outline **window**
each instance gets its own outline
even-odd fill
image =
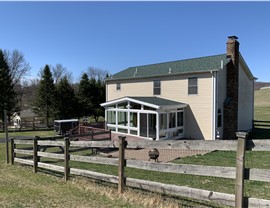
[[[160,95],[161,93],[161,84],[160,80],[154,80],[153,85],[154,83],[153,89],[154,93],[152,94],[156,95]]]
[[[175,128],[176,127],[175,112],[171,113],[169,113],[169,128]]]
[[[118,111],[118,125],[125,126],[129,125],[128,124],[127,112]]]
[[[121,83],[117,83],[116,86],[116,90],[121,90]]]
[[[177,127],[182,127],[184,123],[183,112],[177,112]]]
[[[217,127],[221,127],[222,125],[222,114],[220,109],[218,109],[218,115],[217,113],[218,118],[217,121],[218,119],[217,126]]]
[[[116,115],[115,111],[107,111],[107,120],[108,124],[116,124],[116,116],[115,113]]]
[[[193,78],[188,78],[188,95],[197,94],[198,94],[198,82],[197,77],[191,77]]]
[[[130,112],[130,127],[137,127],[137,112]]]
[[[165,113],[161,114],[160,115],[160,130],[165,129],[167,129],[167,114]]]

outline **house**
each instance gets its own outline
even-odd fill
[[[235,138],[235,132],[241,130],[247,131],[252,129],[252,124],[254,108],[254,82],[255,78],[252,74],[240,52],[238,38],[235,36],[229,36],[227,43],[227,53],[225,54],[182,60],[141,66],[131,67],[117,73],[106,79],[106,102],[101,104],[105,109],[105,117],[107,128],[120,133],[157,140],[162,139],[175,139],[184,138],[209,140],[222,139],[231,139]]]

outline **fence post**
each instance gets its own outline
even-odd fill
[[[64,153],[64,159],[65,157],[64,161],[65,159],[64,164],[65,170],[64,177],[66,183],[69,178],[69,175],[70,171],[69,162],[70,158],[69,151],[70,142],[68,137],[65,137],[64,140],[65,140]]]
[[[238,138],[237,154],[236,159],[236,176],[235,195],[235,207],[238,208],[243,208],[244,206],[244,181],[245,163],[245,157],[246,143],[246,139],[248,135],[248,133],[244,132],[236,132],[236,135]]]
[[[14,138],[10,138],[11,144],[11,164],[14,165],[14,161],[15,155],[16,154],[14,150],[16,147],[16,145],[14,143]]]
[[[35,117],[33,117],[33,130],[35,130]]]
[[[7,114],[7,110],[4,110],[4,124],[5,136],[6,152],[6,163],[9,164],[9,147],[8,132],[8,127]]]
[[[94,133],[92,129],[91,131],[91,139],[92,141],[94,137]]]
[[[35,136],[33,140],[33,172],[35,173],[37,172],[38,162],[38,143],[37,145],[38,141],[38,136]]]
[[[126,165],[125,155],[126,141],[125,142],[126,137],[124,136],[118,136],[119,140],[119,158],[118,175],[118,193],[123,193],[123,191],[125,184],[124,168]]]

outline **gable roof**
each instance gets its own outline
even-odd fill
[[[195,73],[200,72],[215,71],[220,69],[230,61],[226,56],[226,54],[220,54],[222,55],[217,55],[197,58],[181,60],[154,64],[139,66],[130,67],[109,77],[107,80],[121,79],[134,78],[140,78],[158,76],[171,75],[178,74]]]
[[[124,97],[109,101],[105,103],[99,104],[104,107],[113,105],[129,101],[132,102],[140,104],[156,109],[166,109],[179,108],[183,108],[187,106],[187,104],[171,100],[159,97],[153,96],[149,96],[151,97]]]

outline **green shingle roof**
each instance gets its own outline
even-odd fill
[[[197,58],[182,60],[167,62],[147,65],[130,67],[126,69],[111,76],[108,80],[113,79],[139,78],[157,76],[179,74],[189,73],[202,72],[208,71],[217,70],[228,63],[230,59],[227,59],[226,54],[220,54],[222,55],[217,55]]]

